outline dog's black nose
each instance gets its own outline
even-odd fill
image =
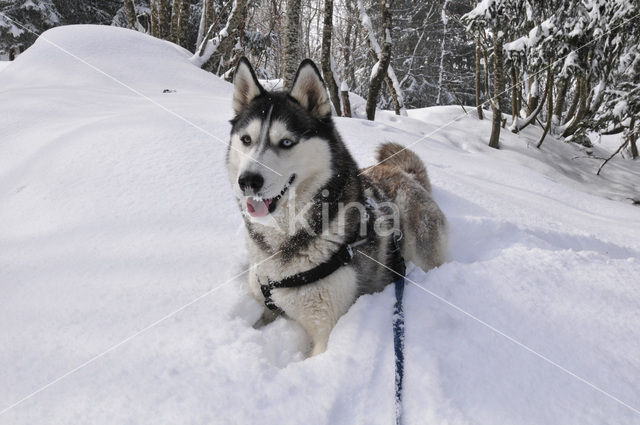
[[[260,174],[249,172],[245,172],[240,175],[238,182],[241,190],[244,191],[248,189],[252,189],[255,193],[256,192],[261,189],[264,183],[264,179]]]

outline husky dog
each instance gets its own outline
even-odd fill
[[[312,339],[311,356],[325,351],[332,328],[360,294],[378,292],[404,272],[402,258],[426,270],[442,264],[445,260],[447,233],[446,219],[432,197],[430,184],[424,164],[414,153],[397,144],[387,143],[380,146],[377,152],[378,165],[361,171],[341,139],[332,120],[330,100],[318,69],[311,60],[302,61],[290,92],[267,91],[260,85],[248,60],[242,57],[234,73],[233,117],[227,160],[228,174],[244,219],[252,267],[249,279],[249,286],[253,296],[266,306],[265,312],[256,325],[268,323],[281,312],[300,323]]]

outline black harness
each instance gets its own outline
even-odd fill
[[[275,303],[272,298],[271,293],[272,289],[285,288],[295,288],[316,282],[332,274],[340,268],[349,264],[353,258],[354,254],[354,248],[368,242],[367,238],[356,241],[358,234],[357,231],[353,236],[336,251],[328,260],[309,270],[292,275],[278,281],[269,280],[267,284],[261,284],[260,288],[265,300],[264,302],[267,308],[279,313],[284,312]],[[403,236],[394,234],[391,239],[392,244],[391,249],[393,256],[390,267],[395,271],[404,275],[404,263],[401,253],[399,242]],[[367,199],[368,220],[368,231],[373,230],[371,225],[376,216],[370,211],[377,208],[376,203]]]
[[[265,304],[267,308],[274,311],[283,312],[274,302],[271,297],[271,290],[279,288],[294,288],[313,283],[330,275],[341,267],[349,264],[354,256],[353,248],[367,242],[367,238],[353,243],[343,244],[338,251],[333,254],[327,261],[309,270],[289,276],[279,281],[270,281],[266,284],[261,285],[261,291],[265,299]]]

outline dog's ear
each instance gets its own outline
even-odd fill
[[[233,79],[234,88],[233,101],[233,108],[236,114],[238,114],[256,97],[265,92],[264,89],[260,84],[250,63],[246,57],[242,57],[237,64]]]
[[[298,68],[290,94],[293,98],[299,102],[301,106],[307,110],[314,116],[319,119],[323,119],[328,118],[331,114],[331,107],[330,102],[325,85],[319,71],[313,61],[309,59],[305,59]]]

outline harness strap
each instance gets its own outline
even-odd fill
[[[273,289],[282,288],[294,288],[313,283],[330,275],[340,268],[349,264],[354,256],[353,248],[359,246],[368,242],[367,237],[356,242],[357,232],[344,244],[325,262],[309,270],[298,273],[284,278],[278,281],[274,281],[268,280],[267,284],[261,284],[260,288],[265,300],[265,306],[271,310],[280,313],[284,312],[273,301],[271,293]],[[390,251],[392,255],[391,268],[397,273],[404,275],[405,271],[404,262],[401,254],[399,241],[402,239],[402,232],[395,233],[390,239]],[[367,213],[367,225],[371,227],[375,213],[378,209],[378,206],[374,199],[367,197],[365,201]]]
[[[274,311],[282,311],[275,304],[271,297],[271,293],[272,289],[281,288],[293,288],[303,286],[320,280],[332,274],[341,267],[349,264],[354,256],[353,248],[366,243],[367,239],[362,240],[349,244],[342,245],[339,250],[332,255],[329,260],[309,270],[289,276],[279,281],[270,281],[266,284],[261,285],[261,291],[265,299],[265,306]]]

